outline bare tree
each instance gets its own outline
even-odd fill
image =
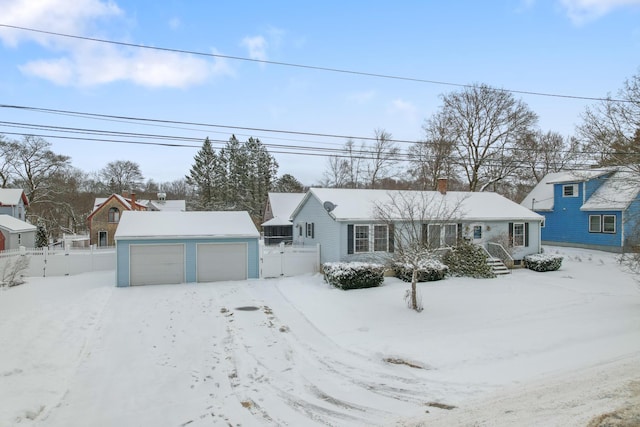
[[[423,268],[427,260],[436,259],[436,255],[443,245],[452,245],[456,243],[458,226],[455,220],[462,216],[461,206],[465,198],[458,193],[447,195],[432,191],[399,191],[389,193],[389,198],[387,202],[375,204],[374,210],[376,218],[388,226],[394,237],[394,261],[410,268],[412,272],[411,287],[409,291],[409,307],[414,310],[421,311],[417,289],[418,272]]]
[[[523,138],[519,142],[515,150],[515,153],[524,167],[523,172],[524,177],[532,179],[536,183],[541,181],[543,177],[549,173],[561,171],[576,166],[582,159],[581,146],[576,137],[563,137],[560,133],[549,131],[545,133],[539,130]]]
[[[442,96],[443,105],[437,114],[442,116],[438,118],[444,125],[444,137],[454,143],[454,148],[466,179],[470,191],[478,191],[490,184],[504,179],[513,173],[514,168],[510,159],[505,156],[520,138],[531,133],[533,127],[537,122],[537,116],[524,102],[515,99],[511,93],[484,85],[473,85],[462,90]]]
[[[377,188],[380,180],[392,177],[392,168],[397,162],[399,149],[393,140],[391,134],[382,129],[375,129],[375,140],[372,145],[367,146],[363,145],[363,153],[366,162],[365,167],[367,178],[367,187],[373,189]]]
[[[579,135],[584,141],[594,160],[600,165],[617,165],[640,164],[640,72],[624,82],[623,86],[618,92],[617,101],[610,98],[586,109],[582,117],[584,122],[577,129]]]
[[[109,162],[100,172],[99,174],[103,182],[110,192],[119,194],[125,191],[136,191],[141,189],[144,178],[140,170],[140,166],[136,163],[128,160],[119,160],[117,161]]]
[[[442,114],[436,114],[431,118],[426,120],[423,129],[425,133],[426,139],[411,146],[408,151],[413,167],[410,173],[418,185],[419,190],[435,190],[437,187],[437,180],[440,178],[446,178],[452,181],[456,176],[455,162],[452,159],[454,150],[453,141],[446,139],[446,128]]]
[[[14,170],[16,151],[17,145],[12,143],[2,135],[0,135],[0,188],[6,188],[15,177],[15,168]]]

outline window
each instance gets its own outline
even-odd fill
[[[524,223],[514,223],[513,226],[513,246],[516,247],[520,247],[525,246],[525,228]]]
[[[306,237],[313,238],[314,238],[314,223],[306,223]]]
[[[578,184],[566,184],[568,185],[563,185],[563,197],[578,197]]]
[[[446,224],[444,228],[444,245],[447,246],[455,246],[457,242],[457,224]]]
[[[21,242],[21,235],[22,234],[18,233],[18,243],[20,246]]]
[[[355,252],[358,253],[365,252],[369,252],[369,225],[355,225],[355,236],[354,240]]]
[[[616,216],[614,215],[603,215],[602,225],[602,229],[603,233],[616,233]]]
[[[441,224],[428,224],[428,239],[427,243],[429,248],[439,248],[441,245]]]
[[[118,209],[119,208],[113,207],[109,209],[108,214],[108,222],[115,223],[119,222],[120,214],[120,213]]]
[[[388,244],[389,240],[388,235],[388,227],[385,225],[374,225],[374,251],[378,252],[379,250],[384,252],[388,251]]]
[[[616,234],[616,215],[589,215],[589,233],[601,233]]]
[[[589,215],[589,232],[592,233],[600,233],[601,231],[601,216],[599,215]]]
[[[477,225],[473,227],[473,238],[474,240],[478,240],[482,239],[482,227],[481,225]]]

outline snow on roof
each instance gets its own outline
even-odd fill
[[[146,206],[151,210],[162,211],[186,211],[186,200],[162,200],[164,201],[156,200],[140,200],[137,202]]]
[[[204,211],[182,212],[161,211],[157,212],[145,211],[124,211],[115,234],[115,239],[140,238],[168,238],[243,237],[259,237],[259,233],[249,215],[246,211]]]
[[[12,189],[2,188],[0,191],[0,205],[9,206],[14,206],[19,204],[19,202],[23,196],[24,192],[22,189]],[[26,196],[25,199],[26,201]]]
[[[551,180],[547,181],[552,184],[559,183],[574,183],[585,182],[590,180],[615,171],[615,168],[599,168],[597,169],[593,169],[579,170],[564,172],[559,172],[555,173],[555,177]]]
[[[525,207],[537,211],[549,211],[553,210],[554,204],[554,187],[552,183],[560,181],[567,182],[562,179],[568,178],[568,173],[564,172],[555,172],[545,175],[543,178],[531,191],[520,204]]]
[[[269,193],[268,195],[272,212],[274,217],[280,217],[284,219],[288,219],[296,208],[305,195],[305,193]]]
[[[288,218],[277,217],[275,217],[261,224],[263,226],[287,226],[292,225],[292,221],[287,217]]]
[[[626,170],[621,170],[616,172],[611,176],[605,179],[603,183],[583,205],[580,209],[584,211],[603,210],[625,210],[633,200],[637,200],[640,192],[640,186],[637,173]]]
[[[13,232],[22,232],[33,231],[37,230],[37,227],[24,221],[18,219],[9,215],[4,214],[0,214],[0,227],[7,229]]]
[[[375,206],[389,203],[395,195],[403,195],[407,197],[422,197],[430,203],[441,204],[452,208],[459,204],[458,215],[463,220],[542,220],[541,216],[522,206],[496,193],[488,192],[463,192],[451,191],[443,195],[436,191],[428,191],[424,192],[414,191],[384,190],[344,189],[312,188],[306,197],[316,197],[322,205],[328,201],[334,204],[335,208],[330,213],[337,221],[368,220],[376,217]]]

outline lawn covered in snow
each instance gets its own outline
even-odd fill
[[[522,269],[495,279],[448,278],[442,281],[419,284],[424,311],[418,314],[407,309],[403,296],[409,284],[389,277],[380,288],[344,291],[329,287],[320,275],[238,282],[115,288],[113,271],[55,278],[29,278],[23,286],[0,290],[0,426],[26,425],[73,426],[347,425],[584,425],[592,417],[624,405],[633,394],[632,380],[640,381],[640,289],[632,276],[622,271],[613,254],[566,248],[547,248],[565,257],[559,271],[540,273]]]

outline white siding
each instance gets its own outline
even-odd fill
[[[333,220],[320,203],[312,194],[293,220],[294,228],[293,243],[298,245],[313,246],[320,244],[321,263],[339,261],[342,251],[340,246],[341,238],[341,233],[340,224]],[[314,238],[306,236],[306,223],[314,223]],[[302,226],[302,236],[299,235],[299,226]],[[346,255],[346,242],[344,252]]]

